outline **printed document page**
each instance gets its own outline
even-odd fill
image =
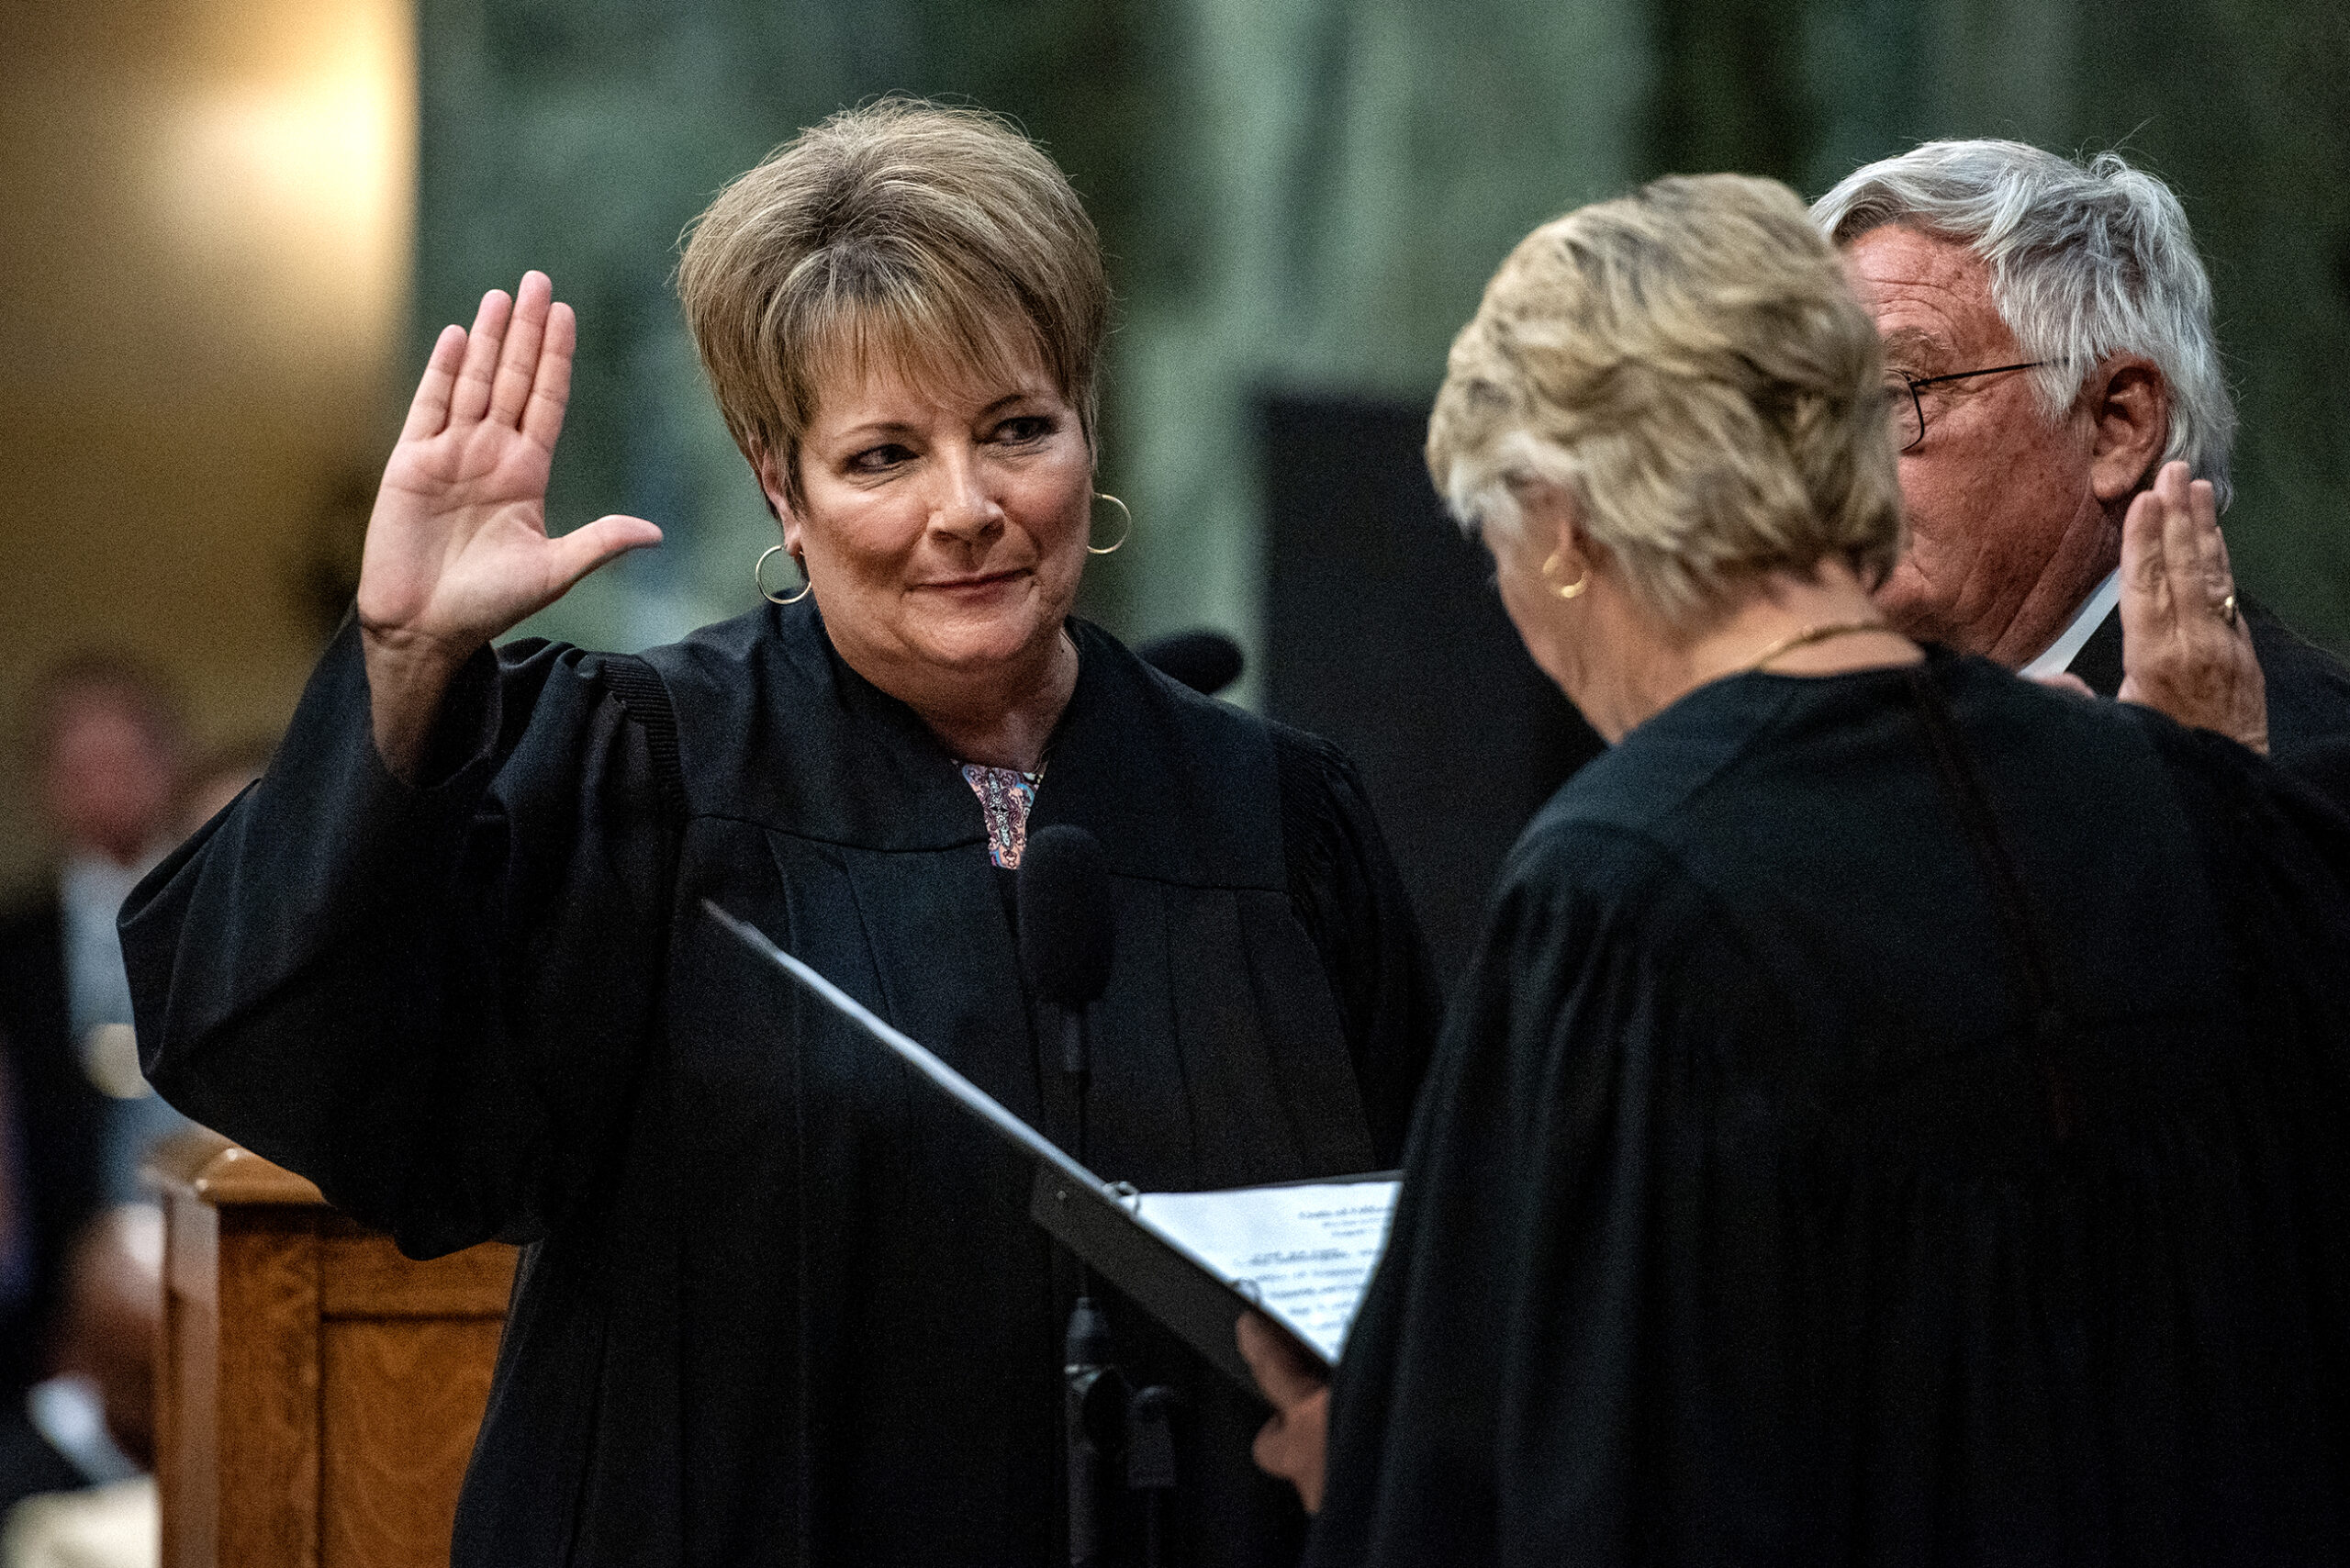
[[[1384,1242],[1399,1183],[1390,1179],[1348,1182],[1308,1183],[1184,1193],[1144,1193],[1130,1201],[1138,1220],[1232,1284],[1334,1365]]]

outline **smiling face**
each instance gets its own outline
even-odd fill
[[[2045,648],[2118,556],[2119,540],[2094,483],[2098,421],[2086,404],[2051,420],[2038,402],[2028,373],[2012,372],[1929,387],[1921,394],[1927,423],[1923,442],[1897,460],[1908,525],[1908,548],[1875,599],[1903,632],[2020,666]],[[1895,223],[1867,231],[1844,248],[1848,270],[1880,328],[1889,370],[1917,380],[2030,360],[1992,303],[1986,265],[1965,244]]]
[[[803,560],[831,641],[854,669],[918,709],[963,711],[1021,700],[1024,689],[1046,681],[1060,656],[1061,629],[1081,576],[1090,515],[1093,455],[1080,420],[1031,350],[1006,354],[1001,368],[957,373],[916,372],[880,357],[831,375],[800,446],[799,498],[789,498],[768,463],[761,481],[784,521],[785,543]]]

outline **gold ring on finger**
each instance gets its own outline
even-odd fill
[[[2232,628],[2239,623],[2239,613],[2237,597],[2232,590],[2223,599],[2218,607],[2221,614],[2227,624]]]

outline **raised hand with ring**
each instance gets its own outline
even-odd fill
[[[2153,487],[2133,499],[2124,521],[2121,576],[2124,678],[2119,696],[2156,709],[2183,723],[2221,733],[2265,755],[2268,746],[2265,678],[2239,607],[2224,542],[2219,530],[2213,486],[2192,478],[2187,463],[2164,465]]]

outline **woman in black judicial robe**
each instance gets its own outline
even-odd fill
[[[1393,1159],[1425,1055],[1432,1006],[1415,927],[1350,767],[1326,746],[1182,689],[1066,612],[1088,547],[1093,366],[1106,299],[1091,229],[1056,168],[1019,136],[980,114],[888,102],[828,120],[730,188],[696,230],[680,284],[712,380],[814,591],[634,659],[489,638],[610,554],[658,536],[630,518],[546,538],[543,494],[567,376],[573,323],[536,273],[437,346],[372,521],[357,614],[322,660],[271,772],[148,881],[124,923],[150,1075],[174,1103],[296,1170],[422,1257],[501,1236],[529,1244],[456,1530],[460,1564],[1026,1563],[1064,1562],[1060,1335],[1076,1282],[1026,1218],[1027,1172],[988,1135],[750,957],[701,911],[707,898],[758,925],[1053,1137],[1073,1141],[1072,1094],[1046,1062],[1015,957],[1012,870],[1030,829],[1068,822],[1097,835],[1111,873],[1115,960],[1095,1024],[1087,1160],[1110,1177],[1174,1190],[1365,1170]],[[1304,1523],[1292,1497],[1246,1464],[1247,1401],[1111,1301],[1123,1368],[1181,1393],[1171,1563],[1292,1562]],[[1135,1560],[1136,1499],[1111,1500],[1121,1560]]]
[[[1900,526],[1874,332],[1795,195],[1765,181],[1668,180],[1538,229],[1509,258],[1455,346],[1429,437],[1431,470],[1494,552],[1502,594],[1532,654],[1616,746],[1559,793],[1513,853],[1415,1123],[1390,1242],[1328,1395],[1326,1489],[1307,1559],[1316,1564],[2321,1563],[2350,1556],[2350,825],[2239,746],[2141,710],[2055,692],[1886,632],[1864,591],[1896,559]],[[2174,465],[2130,511],[2128,561],[2163,577],[2166,614],[2221,614],[2230,587],[2216,537],[2199,536],[2185,465]],[[1320,1400],[1266,1334],[1252,1348],[1283,1408],[1259,1451],[1313,1494],[1321,1487]]]

